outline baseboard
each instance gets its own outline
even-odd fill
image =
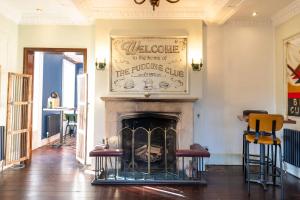
[[[4,161],[5,162],[4,160],[0,161],[0,167],[1,165],[0,172],[1,173],[5,170],[11,167],[12,165],[13,164],[8,165],[4,165]]]
[[[39,145],[32,149],[33,150],[34,150],[43,146],[48,145],[49,145],[55,141],[59,139],[60,139],[60,133],[57,134],[52,136],[48,138],[42,139],[39,144]]]
[[[238,154],[217,154],[211,153],[211,154],[210,158],[204,160],[206,165],[242,165],[242,155]]]
[[[300,178],[300,168],[297,167],[289,164],[287,163],[285,163],[284,166],[284,170],[285,170],[289,173],[298,178]]]

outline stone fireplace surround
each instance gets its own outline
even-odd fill
[[[122,128],[122,116],[133,113],[139,113],[148,112],[170,114],[179,114],[179,119],[176,130],[177,132],[177,146],[181,149],[189,149],[189,147],[193,142],[194,114],[193,110],[194,102],[198,100],[198,98],[192,97],[151,97],[147,98],[143,97],[121,97],[112,96],[108,97],[101,97],[102,100],[105,101],[105,137],[108,138],[115,136],[117,136],[118,131]]]

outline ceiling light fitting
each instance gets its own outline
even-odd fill
[[[149,0],[150,3],[153,8],[153,12],[155,9],[155,7],[158,7],[160,2],[160,0]],[[137,4],[142,4],[147,0],[135,0],[133,1]],[[166,0],[167,2],[172,3],[176,3],[180,1],[181,0]]]
[[[36,8],[36,12],[38,13],[42,13],[43,10],[40,8]]]

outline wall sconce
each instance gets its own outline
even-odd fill
[[[191,64],[193,71],[201,71],[201,70],[203,66],[203,61],[201,58],[200,63],[194,63],[193,58],[192,60],[192,64]]]
[[[104,70],[106,66],[106,63],[105,58],[103,62],[98,62],[96,58],[95,66],[97,70]]]

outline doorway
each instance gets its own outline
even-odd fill
[[[30,145],[31,151],[45,145],[50,145],[54,147],[59,147],[63,145],[73,146],[74,148],[78,148],[77,141],[77,119],[78,107],[77,93],[78,83],[79,83],[76,77],[80,74],[85,74],[87,70],[87,49],[49,48],[24,48],[24,64],[23,73],[32,75],[33,83],[32,94],[33,110],[33,118]]]

